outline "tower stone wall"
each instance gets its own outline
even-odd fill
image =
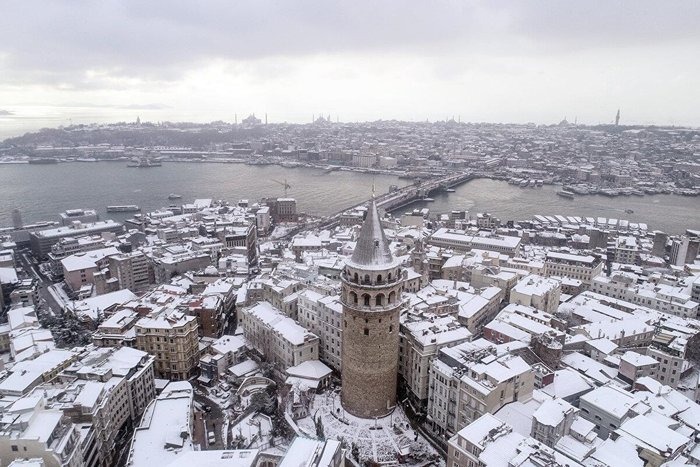
[[[399,323],[404,276],[400,266],[391,256],[388,243],[379,223],[376,207],[373,203],[363,224],[353,256],[346,264],[342,274],[343,331],[342,350],[342,388],[341,399],[344,409],[351,414],[363,418],[381,417],[387,415],[396,404],[399,343]]]

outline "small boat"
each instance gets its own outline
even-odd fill
[[[568,199],[573,199],[575,194],[567,191],[561,190],[556,192],[557,195]]]
[[[140,210],[139,206],[135,205],[112,205],[106,207],[106,211],[109,212],[136,212],[140,211]]]
[[[431,202],[435,201],[434,199],[429,197],[426,197],[422,199],[423,201],[427,202]]]
[[[182,197],[183,196],[178,194],[172,193],[168,196],[169,201],[170,200],[181,199]]]
[[[629,214],[633,214],[634,212],[633,210],[628,208],[629,209],[625,209],[625,213]]]
[[[451,188],[447,188],[445,191],[448,193],[453,193],[457,190]]]

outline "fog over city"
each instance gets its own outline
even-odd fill
[[[268,113],[271,121],[308,122],[319,111],[346,122],[385,119],[430,121],[460,116],[462,121],[554,123],[565,117],[586,124],[611,123],[618,107],[623,109],[626,123],[674,125],[699,125],[697,77],[700,73],[700,6],[699,2],[609,1],[436,1],[339,2],[211,1],[204,3],[181,1],[128,1],[66,2],[6,1],[0,19],[0,111],[0,126],[5,125],[4,137],[46,125],[118,121],[140,115],[150,120],[233,121],[233,114]]]

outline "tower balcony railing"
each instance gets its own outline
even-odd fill
[[[390,279],[383,278],[379,281],[365,280],[364,278],[360,277],[356,280],[354,276],[343,273],[341,277],[348,283],[354,284],[365,287],[381,287],[389,285],[393,285],[399,282],[403,279],[402,275],[400,273]]]

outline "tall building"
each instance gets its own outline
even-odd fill
[[[364,418],[385,416],[395,406],[398,366],[399,340],[399,322],[403,277],[399,262],[393,258],[377,212],[376,202],[372,201],[363,224],[351,259],[346,263],[342,278],[343,327],[342,356],[342,390],[341,399],[344,408],[353,415]]]
[[[23,224],[20,210],[16,208],[12,210],[12,216],[13,228],[16,229],[21,229],[23,226]]]

